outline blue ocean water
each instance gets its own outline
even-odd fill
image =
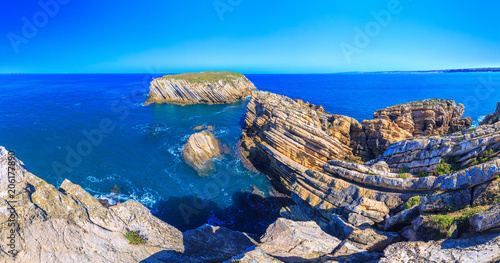
[[[81,186],[98,198],[109,194],[115,184],[121,188],[119,200],[135,199],[150,208],[157,216],[183,230],[193,228],[207,222],[256,233],[262,232],[272,218],[272,213],[262,212],[275,207],[264,199],[247,195],[255,186],[267,196],[271,186],[264,175],[246,170],[237,158],[236,147],[241,131],[247,100],[226,105],[193,105],[189,106],[159,105],[144,106],[151,79],[164,75],[130,74],[62,75],[0,75],[0,115],[4,117],[0,125],[0,145],[16,152],[16,156],[23,161],[29,171],[57,186],[66,178]],[[485,115],[494,111],[496,104],[500,99],[500,74],[490,73],[450,74],[335,74],[313,75],[246,75],[259,89],[274,92],[324,106],[328,112],[352,116],[360,121],[371,117],[375,110],[403,102],[431,98],[453,99],[466,105],[465,116],[471,116],[475,123]],[[217,173],[207,177],[200,177],[182,159],[182,147],[199,124],[215,125],[215,136],[231,147],[231,153],[216,161]]]

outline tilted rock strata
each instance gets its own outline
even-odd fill
[[[475,231],[480,232],[493,228],[498,227],[500,226],[500,204],[498,204],[485,211],[482,211],[475,214],[469,220],[471,225],[474,229]]]
[[[495,112],[488,115],[480,122],[480,125],[491,124],[497,123],[499,121],[500,115],[500,101],[499,103],[498,101],[496,110]]]
[[[428,100],[416,101],[397,105],[376,111],[373,120],[367,120],[363,121],[363,127],[366,134],[368,147],[372,150],[375,156],[382,154],[389,145],[412,137],[447,134],[463,130],[469,128],[472,124],[472,120],[470,117],[462,118],[464,111],[464,104],[458,104],[457,106],[453,100],[427,99]]]
[[[160,103],[179,104],[183,105],[188,104],[219,104],[228,103],[243,99],[245,97],[250,95],[252,91],[257,89],[253,83],[247,79],[244,75],[232,72],[203,72],[201,73],[190,73],[178,75],[171,75],[155,79],[151,83],[149,97],[145,104]]]
[[[160,251],[167,250],[182,252],[184,249],[181,232],[153,216],[147,208],[135,201],[128,201],[106,209],[93,197],[79,186],[65,180],[59,189],[49,184],[25,170],[23,165],[19,160],[15,159],[16,194],[14,203],[6,191],[8,184],[7,180],[8,154],[4,147],[0,147],[0,212],[0,233],[8,233],[12,228],[8,225],[9,209],[12,205],[17,215],[16,219],[18,224],[17,231],[16,246],[19,251],[17,257],[13,258],[4,252],[11,250],[4,246],[8,243],[7,235],[2,235],[0,245],[0,261],[17,262],[139,262]],[[144,245],[130,245],[124,235],[126,228],[132,231],[136,231],[147,240]]]
[[[210,171],[215,169],[212,159],[219,156],[221,151],[219,147],[219,142],[211,132],[207,131],[201,131],[203,132],[196,133],[190,136],[183,150],[183,156],[185,161],[197,171],[200,175],[204,175]]]

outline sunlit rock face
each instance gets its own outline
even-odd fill
[[[191,104],[221,104],[233,102],[244,98],[250,95],[252,91],[257,89],[253,83],[240,73],[223,71],[219,72],[186,73],[175,75],[168,75],[161,78],[154,79],[151,83],[149,95],[145,105],[161,103],[176,104],[182,105]]]

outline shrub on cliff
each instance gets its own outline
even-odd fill
[[[141,237],[137,231],[130,231],[129,229],[125,228],[126,234],[125,232],[125,237],[129,240],[129,244],[136,245],[144,244],[146,242],[144,238]]]

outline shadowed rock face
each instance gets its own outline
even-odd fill
[[[103,207],[97,200],[79,186],[65,180],[59,189],[49,184],[25,170],[24,165],[17,159],[13,160],[15,169],[16,187],[15,204],[6,191],[7,187],[8,154],[4,147],[0,147],[0,233],[8,233],[12,228],[8,225],[9,209],[13,206],[16,214],[17,228],[16,248],[20,251],[15,259],[3,252],[11,250],[4,246],[8,243],[7,235],[1,235],[0,240],[0,262],[138,262],[147,258],[151,255],[162,250],[183,251],[182,233],[176,229],[153,216],[148,209],[139,203],[131,200],[108,208]],[[136,231],[147,240],[144,245],[130,245],[124,234],[126,228],[132,231]]]
[[[205,131],[201,131],[203,132],[196,133],[190,136],[183,150],[183,156],[185,161],[191,166],[201,175],[206,175],[210,171],[215,169],[212,158],[220,156],[219,142],[211,132]]]
[[[416,136],[440,135],[460,131],[469,128],[472,124],[472,120],[470,117],[462,118],[464,110],[464,105],[460,104],[456,105],[454,101],[450,100],[429,99],[427,100],[417,101],[393,106],[374,112],[374,120],[367,120],[363,121],[363,125],[367,138],[367,143],[370,150],[377,156],[383,153],[390,144],[397,142]]]
[[[498,122],[500,117],[500,101],[499,103],[498,101],[496,110],[495,112],[490,114],[485,117],[483,121],[480,122],[480,125],[489,124],[493,124]]]
[[[252,91],[257,89],[253,83],[240,73],[230,72],[202,72],[200,73],[188,73],[176,75],[170,75],[155,79],[151,83],[148,99],[144,104],[147,105],[154,103],[164,103],[185,105],[188,104],[221,104],[228,103],[243,99],[245,97],[250,95]]]

